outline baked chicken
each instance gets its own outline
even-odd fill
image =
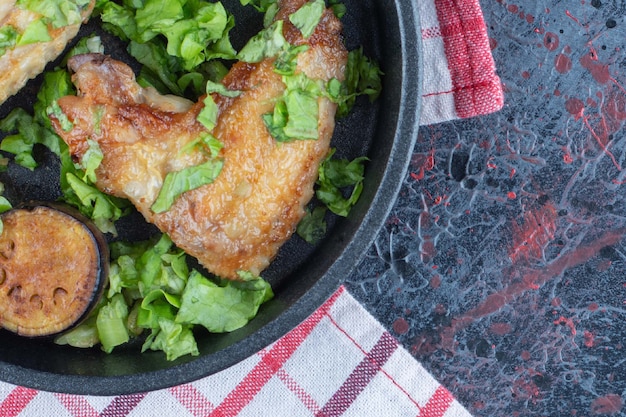
[[[213,182],[182,193],[166,211],[156,213],[153,208],[167,174],[204,163],[210,156],[192,144],[208,132],[196,118],[204,106],[203,100],[193,103],[169,96],[163,96],[137,85],[130,67],[98,53],[73,57],[68,64],[78,91],[77,96],[65,96],[57,102],[73,127],[64,131],[58,118],[51,117],[55,129],[68,145],[73,158],[79,162],[90,147],[88,138],[98,143],[104,157],[96,172],[98,188],[109,194],[129,199],[148,221],[170,236],[177,246],[196,258],[209,271],[223,278],[238,279],[243,270],[258,276],[276,255],[280,247],[292,234],[304,214],[304,207],[312,197],[319,165],[327,154],[333,130],[336,105],[323,96],[318,98],[318,138],[314,140],[298,140],[279,142],[270,134],[262,116],[271,113],[286,87],[281,76],[274,69],[274,57],[255,63],[236,62],[222,82],[226,89],[241,92],[235,97],[212,94],[218,110],[216,126],[210,133],[224,145],[218,156],[224,161],[221,171]],[[333,78],[343,80],[347,57],[341,34],[341,24],[330,10],[325,10],[313,34],[306,38],[287,18],[304,4],[305,0],[280,0],[276,20],[284,20],[283,35],[290,44],[309,46],[297,58],[297,70],[311,79],[327,81]]]
[[[63,0],[69,6],[65,9],[68,13],[67,20],[55,21],[55,18],[44,16],[36,11],[29,9],[19,1],[13,0],[1,0],[0,5],[0,104],[13,95],[26,84],[29,79],[35,77],[43,71],[47,63],[58,57],[70,41],[78,32],[83,21],[87,20],[93,9],[95,1]],[[46,33],[41,32],[42,27]]]

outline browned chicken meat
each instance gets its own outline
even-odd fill
[[[211,272],[224,278],[237,279],[239,271],[248,271],[258,275],[276,255],[280,246],[290,237],[304,214],[304,207],[312,197],[319,164],[327,154],[334,126],[335,105],[325,98],[319,98],[318,139],[277,142],[269,133],[261,115],[272,112],[275,104],[286,88],[280,75],[274,71],[273,58],[254,64],[237,62],[222,82],[227,89],[242,92],[235,98],[213,95],[218,108],[217,124],[211,133],[224,144],[220,154],[225,164],[213,183],[182,193],[167,211],[156,213],[151,209],[168,173],[206,162],[208,154],[188,145],[207,132],[195,118],[204,106],[202,100],[195,104],[173,97],[160,95],[137,84],[130,68],[122,63],[98,54],[73,57],[69,63],[79,95],[60,98],[59,105],[74,127],[63,131],[60,121],[52,117],[55,128],[69,146],[74,159],[79,162],[89,147],[88,138],[98,143],[104,156],[97,172],[97,186],[104,192],[129,199],[147,220],[169,235],[177,246],[196,258]],[[297,69],[313,79],[342,79],[348,55],[341,37],[341,24],[330,10],[326,10],[314,33],[306,39],[289,21],[288,16],[304,4],[305,0],[282,0],[276,20],[284,20],[284,37],[293,45],[307,44],[309,48],[298,57]]]
[[[93,9],[96,1],[92,0],[82,7],[76,2],[69,2],[69,7],[74,8],[79,15],[76,21],[60,24],[54,21],[46,22],[49,38],[30,42],[16,43],[12,45],[0,47],[0,104],[14,94],[25,85],[27,81],[41,73],[48,62],[54,60],[63,50],[80,29],[82,22],[87,20]],[[16,4],[16,0],[0,0],[0,30],[4,30],[4,36],[13,31],[15,35],[24,33],[31,26],[44,21],[42,15],[29,9],[27,4]]]

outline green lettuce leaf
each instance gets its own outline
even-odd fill
[[[9,25],[5,25],[0,28],[0,56],[5,55],[6,51],[14,48],[17,43],[18,36],[19,34],[17,30],[13,26]]]
[[[16,133],[5,137],[0,144],[0,150],[14,154],[14,161],[18,164],[33,171],[38,165],[32,155],[33,147],[37,144],[41,144],[57,152],[59,148],[58,137],[51,131],[45,128],[40,124],[35,122],[32,116],[21,108],[16,108],[4,119],[0,123],[0,130],[6,133],[16,132]]]
[[[200,324],[212,332],[229,332],[240,328],[249,322],[257,313],[259,306],[273,296],[270,286],[266,281],[259,279],[244,282],[232,281],[223,282],[221,286],[209,280],[194,270],[190,275],[188,283],[182,296],[180,309],[175,319],[177,323],[192,324]]]
[[[323,206],[318,206],[312,210],[307,210],[305,215],[296,228],[296,233],[308,243],[312,245],[316,244],[325,236],[327,229],[327,224],[325,220],[325,216],[327,211],[327,208]]]
[[[53,28],[58,28],[79,23],[82,21],[81,11],[86,8],[90,1],[88,0],[17,0],[16,5],[22,9],[26,9],[44,16],[48,22],[50,22]]]
[[[314,0],[305,4],[299,9],[288,17],[291,23],[299,29],[305,39],[309,38],[313,33],[319,22],[325,9],[325,4],[324,0]]]
[[[191,325],[183,325],[162,317],[158,318],[158,329],[153,330],[144,343],[141,351],[152,350],[163,351],[166,355],[167,360],[171,361],[188,354],[196,357],[199,353],[195,339],[193,334]]]
[[[381,75],[383,74],[377,63],[364,55],[362,47],[349,52],[346,70],[346,78],[342,83],[335,79],[330,81],[327,90],[329,97],[338,104],[337,117],[344,117],[350,112],[355,103],[357,97],[361,95],[367,96],[371,103],[378,98],[382,89]]]
[[[283,35],[283,21],[280,20],[273,23],[268,27],[261,31],[250,39],[237,55],[237,58],[241,61],[251,63],[257,63],[267,58],[276,56],[281,51],[289,47],[289,43],[285,39]]]
[[[330,209],[334,213],[340,216],[346,217],[349,213],[350,209],[355,205],[363,189],[364,171],[364,163],[368,159],[365,157],[360,157],[350,161],[346,159],[337,159],[333,158],[336,149],[333,149],[323,163],[319,166],[319,176],[317,182],[318,187],[316,191],[316,197]],[[353,187],[348,197],[344,197],[342,189],[348,187]]]
[[[41,42],[48,42],[52,39],[48,31],[48,26],[41,18],[30,23],[18,37],[17,46],[26,45]]]
[[[128,316],[128,307],[122,295],[118,293],[106,304],[99,309],[96,320],[96,325],[99,339],[103,350],[108,353],[112,352],[113,348],[125,343],[130,339],[126,324],[126,320]]]
[[[195,189],[204,185],[212,183],[219,174],[223,166],[223,161],[218,159],[211,159],[204,163],[177,171],[168,173],[165,178],[158,196],[151,208],[156,213],[160,213],[168,210],[178,197],[185,192]]]

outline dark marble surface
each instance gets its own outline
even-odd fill
[[[505,89],[505,107],[496,114],[421,128],[410,168],[390,218],[365,258],[345,285],[470,412],[477,416],[625,416],[626,384],[626,172],[626,2],[620,0],[526,1],[481,0],[497,68]]]

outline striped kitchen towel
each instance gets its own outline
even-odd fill
[[[491,113],[500,110],[503,105],[503,89],[495,68],[486,27],[478,0],[438,0],[424,1],[418,0],[422,30],[424,76],[422,110],[420,124],[425,125],[462,118],[468,118]]]
[[[440,417],[470,417],[466,410],[455,400],[448,390],[440,384],[342,287],[306,320],[278,341],[239,364],[219,373],[191,383],[146,393],[107,397],[74,395],[45,392],[0,382],[0,416],[132,417],[164,416],[261,417],[403,416]]]

